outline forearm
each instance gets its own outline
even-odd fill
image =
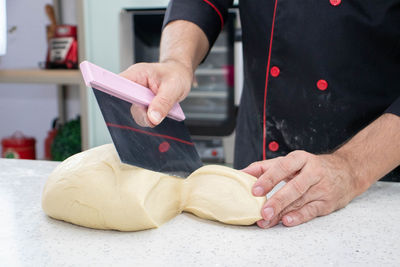
[[[359,191],[357,195],[363,192],[373,183],[382,177],[400,164],[400,117],[389,113],[381,116],[361,131],[336,151],[332,153],[346,160],[356,183],[356,187]]]
[[[163,30],[160,48],[160,62],[176,61],[185,65],[193,73],[205,56],[209,48],[209,42],[204,32],[195,24],[191,22],[182,20],[178,20],[170,23]]]

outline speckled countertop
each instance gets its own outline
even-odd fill
[[[288,228],[281,225],[265,231],[256,227],[231,226],[199,219],[189,214],[182,214],[157,229],[131,233],[88,229],[48,218],[41,210],[41,191],[48,175],[58,163],[41,161],[23,161],[0,159],[0,266],[7,266],[328,266],[400,266],[400,184],[379,182],[343,209],[328,216],[319,218],[298,227]]]

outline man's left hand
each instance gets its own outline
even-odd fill
[[[283,224],[287,226],[295,226],[311,220],[316,217],[326,215],[345,206],[355,197],[365,191],[368,188],[360,184],[352,173],[350,164],[345,160],[339,156],[334,154],[316,155],[308,153],[304,151],[294,151],[283,157],[279,157],[274,159],[256,162],[241,170],[258,178],[252,189],[254,196],[264,196],[282,181],[288,182],[269,199],[264,205],[261,211],[263,219],[257,222],[258,226],[264,228],[268,228],[277,224],[282,220]]]

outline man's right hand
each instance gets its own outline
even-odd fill
[[[153,127],[159,124],[167,115],[175,103],[182,101],[188,94],[191,88],[193,77],[193,72],[190,66],[186,66],[182,62],[171,60],[160,63],[139,63],[133,65],[123,72],[120,75],[126,78],[150,89],[155,95],[154,99],[147,108],[139,105],[132,105],[131,109],[131,113],[136,123],[144,127]]]
[[[174,104],[184,99],[188,94],[191,88],[194,72],[198,65],[207,53],[209,46],[207,37],[203,31],[198,26],[191,22],[183,20],[178,20],[170,22],[164,29],[161,38],[160,51],[160,63],[140,63],[133,65],[119,75],[142,85],[153,91],[155,97],[147,109],[138,105],[133,105],[131,108],[132,115],[137,123],[142,126],[154,127],[160,123],[167,115]]]

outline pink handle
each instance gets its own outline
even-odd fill
[[[127,79],[119,75],[115,74],[87,61],[83,61],[80,65],[80,69],[84,79],[85,83],[88,87],[92,87],[133,104],[135,103],[147,106],[151,103],[155,95],[151,90],[141,85]],[[166,116],[178,121],[182,121],[186,118],[180,106],[177,102]]]

